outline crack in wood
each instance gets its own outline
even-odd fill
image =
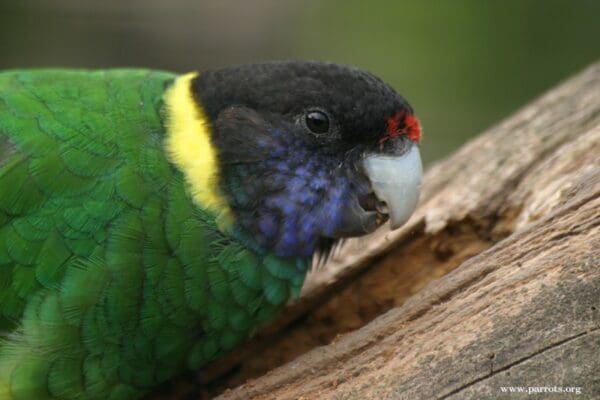
[[[556,348],[572,341],[600,330],[600,326],[593,328],[565,338],[542,348],[528,355],[518,359],[496,370],[493,370],[489,373],[477,379],[475,379],[441,396],[436,398],[436,400],[444,400],[463,391],[468,388],[476,384],[486,380],[498,374],[508,370],[543,353]]]

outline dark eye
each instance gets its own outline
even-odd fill
[[[328,116],[324,113],[320,111],[309,111],[306,115],[305,120],[306,118],[306,125],[313,133],[317,134],[321,134],[325,133],[329,131],[330,124]]]

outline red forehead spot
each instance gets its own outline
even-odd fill
[[[421,129],[419,121],[413,114],[403,110],[398,112],[387,119],[387,136],[391,138],[402,135],[406,135],[410,140],[418,143],[421,139]]]

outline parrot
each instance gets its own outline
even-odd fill
[[[248,339],[261,327],[273,320],[289,300],[298,296],[306,275],[317,259],[323,260],[340,240],[365,235],[387,223],[394,230],[406,222],[416,207],[423,177],[420,154],[421,126],[411,106],[396,90],[375,75],[354,67],[326,61],[274,61],[210,68],[183,74],[142,68],[88,69],[17,69],[0,72],[0,400],[138,399],[176,375],[201,368]]]

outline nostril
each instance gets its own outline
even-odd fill
[[[378,200],[374,193],[372,192],[365,196],[362,196],[359,200],[359,205],[366,211],[375,211],[377,210]]]

